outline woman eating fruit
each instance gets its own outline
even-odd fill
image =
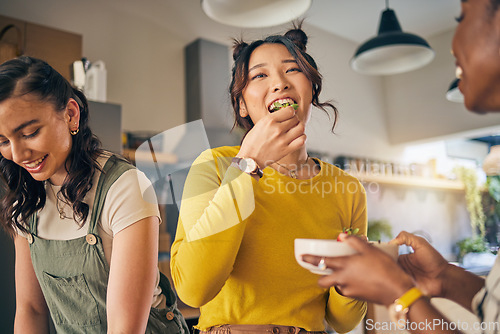
[[[325,332],[325,320],[338,332],[348,332],[358,324],[365,314],[367,304],[340,295],[332,288],[321,288],[316,284],[317,276],[299,266],[294,257],[294,238],[334,238],[345,229],[357,229],[365,236],[367,227],[366,198],[362,185],[355,179],[334,166],[309,156],[306,149],[305,128],[310,118],[313,106],[324,111],[333,109],[335,124],[338,110],[331,104],[319,102],[322,78],[313,59],[306,51],[307,37],[301,28],[288,31],[285,35],[273,36],[252,43],[236,42],[233,55],[234,61],[230,91],[235,118],[235,124],[247,131],[240,146],[216,148],[203,152],[192,165],[185,184],[176,239],[171,248],[171,266],[173,280],[180,298],[192,307],[201,307],[201,314],[197,328],[204,333],[228,332],[285,333]]]

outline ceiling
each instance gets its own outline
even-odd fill
[[[385,0],[312,0],[312,5],[305,16],[308,23],[354,42],[361,43],[367,39],[376,35],[381,12],[386,8]],[[389,0],[389,7],[395,11],[403,31],[419,35],[425,38],[454,28],[456,24],[455,18],[460,15],[460,0]]]
[[[133,15],[138,15],[159,25],[168,27],[171,31],[175,31],[179,36],[187,39],[194,34],[203,38],[207,31],[211,33],[211,39],[225,39],[229,36],[239,35],[241,31],[249,31],[253,29],[244,29],[227,26],[213,21],[204,14],[201,7],[201,0],[106,0],[103,5],[111,6],[120,11],[126,11]],[[304,16],[307,23],[356,43],[360,43],[376,35],[381,12],[386,8],[386,0],[312,0],[312,5]],[[460,13],[460,0],[389,0],[389,7],[395,11],[403,31],[416,34],[425,38],[452,29],[457,25],[455,19]],[[249,0],[218,0],[222,1],[251,1]]]

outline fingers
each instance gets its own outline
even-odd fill
[[[327,268],[330,268],[334,270],[337,269],[341,268],[345,265],[345,261],[347,261],[348,256],[330,257],[324,257],[305,254],[305,255],[302,256],[302,261],[307,262],[317,266],[319,265],[322,259],[324,259],[324,262]]]
[[[307,139],[304,126],[300,123],[295,126],[286,132],[283,137],[285,141],[289,142],[288,143],[289,148],[293,151],[304,145]]]
[[[336,276],[332,274],[328,275],[326,275],[319,278],[318,281],[318,285],[321,287],[325,288],[329,288],[333,286],[337,286],[339,285],[337,281],[336,280]],[[341,293],[340,292],[339,289],[336,288],[337,292]]]
[[[295,109],[291,106],[289,106],[278,110],[274,112],[269,115],[272,119],[278,122],[282,122],[295,117],[296,113]]]
[[[300,120],[296,116],[291,118],[280,122],[275,120],[272,120],[277,123],[278,128],[284,133],[285,133],[301,125]]]
[[[361,236],[350,235],[340,236],[342,242],[345,242],[360,253],[362,253],[370,246],[367,241],[366,236],[365,238],[359,237]]]
[[[405,245],[410,246],[415,250],[424,245],[428,243],[427,242],[426,240],[420,237],[405,231],[401,231],[395,239],[391,240],[390,243],[395,243],[399,245]]]
[[[305,127],[297,116],[293,107],[289,106],[281,109],[260,119],[255,125],[247,134],[241,145],[240,151],[253,158],[257,161],[262,168],[264,168],[273,162],[304,146],[307,138],[305,134]]]
[[[278,129],[279,129],[276,135],[276,140],[279,140],[284,147],[283,153],[287,154],[290,152],[294,151],[304,145],[307,139],[305,132],[305,127],[299,120],[296,116],[290,119],[289,119],[277,124]]]

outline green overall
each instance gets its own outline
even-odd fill
[[[107,329],[106,301],[109,266],[105,257],[101,239],[98,235],[97,226],[108,189],[125,171],[135,167],[113,155],[106,163],[98,183],[91,217],[87,235],[80,238],[69,240],[50,240],[42,239],[37,236],[37,218],[35,214],[30,221],[30,232],[28,238],[33,266],[53,321],[57,333],[106,333]],[[161,273],[160,286],[166,298],[167,309],[151,308],[146,333],[188,334],[189,330],[182,315],[177,308],[175,295],[170,287],[168,279]]]

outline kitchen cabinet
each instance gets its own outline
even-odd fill
[[[82,58],[82,36],[77,34],[41,25],[4,16],[0,16],[0,29],[10,24],[17,26],[22,36],[22,47],[25,55],[42,59],[49,63],[56,70],[64,76],[67,80],[71,81],[71,68],[73,62]],[[1,41],[16,44],[18,40],[15,29],[10,29]]]

